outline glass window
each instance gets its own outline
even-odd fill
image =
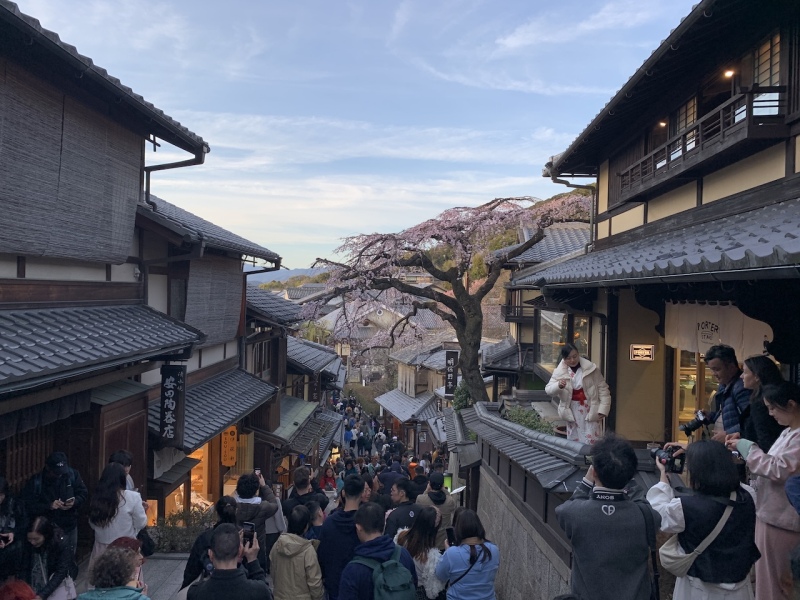
[[[675,391],[675,411],[674,440],[685,441],[686,437],[684,433],[679,431],[678,427],[694,419],[696,410],[713,410],[713,398],[717,389],[717,384],[711,372],[705,368],[705,364],[701,354],[683,350],[676,350],[679,367],[676,374]],[[698,382],[702,383],[698,387]]]
[[[575,315],[573,323],[573,343],[581,355],[589,358],[591,353],[590,351],[591,343],[590,339],[591,323],[591,317]]]
[[[563,313],[541,310],[538,314],[538,363],[545,368],[551,371],[555,369],[560,359],[560,351],[562,347],[566,342],[568,338],[568,320],[567,315]]]

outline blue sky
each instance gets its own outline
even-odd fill
[[[518,0],[402,1],[380,0],[252,0],[223,3],[204,0],[17,0],[19,7],[161,109],[204,138],[212,146],[205,165],[153,174],[153,193],[279,253],[289,268],[305,268],[318,256],[329,256],[342,237],[358,233],[397,231],[431,217],[451,206],[474,205],[502,196],[547,197],[567,190],[541,177],[541,169],[548,157],[565,149],[625,81],[691,9],[691,0]],[[155,162],[186,158],[166,148],[148,160]]]

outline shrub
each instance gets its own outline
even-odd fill
[[[196,508],[192,508],[187,511],[180,511],[158,520],[158,526],[147,528],[156,543],[156,551],[164,553],[189,552],[196,538],[204,531],[214,525],[215,521],[213,514],[213,509],[207,510]]]
[[[505,418],[510,421],[528,428],[535,431],[551,435],[556,434],[552,424],[541,417],[538,412],[532,409],[527,410],[519,406],[515,406],[507,410]]]
[[[452,406],[455,411],[459,411],[472,405],[472,402],[470,394],[466,384],[464,380],[462,380],[455,390],[453,399]]]

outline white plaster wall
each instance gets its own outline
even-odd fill
[[[17,270],[17,260],[16,256],[4,254],[0,255],[0,278],[16,278]]]
[[[220,362],[224,360],[225,344],[221,344],[208,347],[202,349],[202,366],[205,367]]]
[[[139,280],[134,275],[134,269],[137,268],[136,265],[129,263],[125,263],[121,265],[111,265],[111,279],[113,282],[134,283]]]
[[[157,361],[155,368],[149,371],[142,373],[140,377],[142,385],[143,384],[152,386],[161,384],[160,368],[163,363]]]
[[[165,275],[158,275],[150,274],[148,277],[148,294],[147,303],[153,308],[166,314],[168,313],[168,277]]]
[[[227,342],[226,347],[227,345],[226,356],[228,358],[232,358],[230,357],[238,356],[238,343],[235,339],[234,341]]]
[[[105,264],[93,263],[83,263],[75,261],[52,259],[46,259],[35,257],[26,257],[25,275],[27,279],[78,281],[106,281],[106,275]]]

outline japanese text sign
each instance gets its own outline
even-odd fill
[[[163,365],[161,369],[160,421],[159,436],[164,447],[184,448],[185,400],[186,365]]]
[[[452,397],[455,391],[457,384],[458,360],[458,351],[446,351],[445,372],[445,397]]]

